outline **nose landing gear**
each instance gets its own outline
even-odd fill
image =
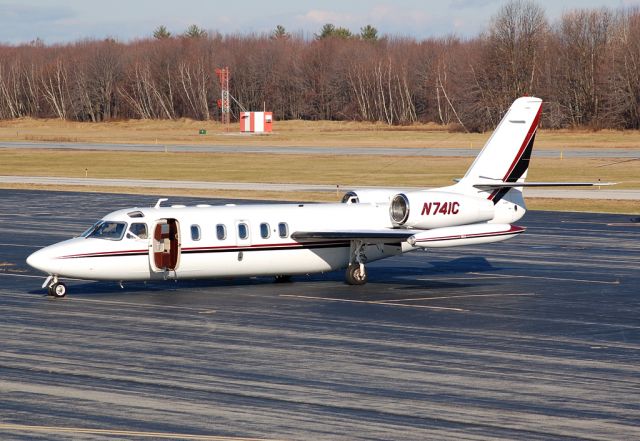
[[[48,290],[48,295],[57,298],[61,298],[66,297],[67,289],[66,285],[58,280],[57,276],[49,276],[43,285],[43,289],[46,286]]]

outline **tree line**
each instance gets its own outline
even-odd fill
[[[640,9],[581,9],[570,11],[554,22],[548,20],[542,7],[531,1],[519,0],[503,5],[484,32],[472,38],[445,37],[420,40],[380,35],[371,24],[354,34],[348,29],[327,24],[312,39],[289,33],[280,25],[269,35],[222,35],[192,26],[183,34],[174,36],[163,26],[159,26],[152,37],[128,42],[105,40],[84,40],[66,44],[46,45],[39,41],[18,46],[0,45],[0,119],[31,117],[56,118],[81,121],[101,121],[126,118],[159,119],[191,118],[205,120],[220,117],[216,103],[221,93],[214,68],[230,66],[232,96],[248,110],[261,110],[265,104],[277,119],[355,120],[401,124],[434,122],[467,131],[479,131],[493,128],[515,97],[534,94],[545,100],[543,123],[544,127],[640,128]]]

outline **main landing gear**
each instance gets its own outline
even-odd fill
[[[366,269],[364,264],[367,260],[364,251],[366,245],[363,241],[355,240],[351,242],[350,257],[350,261],[345,274],[345,280],[348,285],[363,285],[367,283],[367,276]]]
[[[43,288],[47,286],[48,291],[48,295],[57,298],[61,298],[65,297],[67,293],[67,289],[66,285],[58,280],[57,276],[49,276],[43,285]]]
[[[367,275],[366,270],[363,264],[354,263],[349,265],[346,271],[345,276],[346,283],[350,285],[362,285],[366,284],[367,280]]]

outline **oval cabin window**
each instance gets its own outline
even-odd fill
[[[280,238],[284,238],[288,237],[288,224],[283,222],[278,224],[279,236]]]
[[[270,227],[268,223],[261,223],[260,226],[261,237],[264,239],[268,239],[270,236]]]
[[[193,241],[199,241],[201,237],[201,233],[199,225],[191,225],[191,237]]]
[[[225,225],[221,224],[218,224],[216,227],[216,235],[218,240],[225,240],[227,236],[226,229]]]
[[[246,224],[242,223],[241,223],[239,224],[238,225],[238,234],[239,238],[243,240],[248,238],[248,228]]]

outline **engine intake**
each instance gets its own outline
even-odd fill
[[[394,224],[399,226],[405,224],[408,218],[409,214],[409,200],[405,194],[398,194],[391,200],[390,213],[391,219]]]

